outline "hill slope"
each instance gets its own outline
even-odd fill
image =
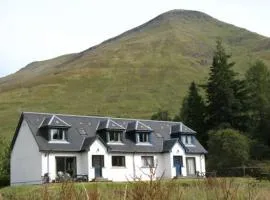
[[[31,63],[16,73],[0,79],[0,134],[10,135],[15,128],[20,111],[57,112],[79,114],[148,118],[159,108],[168,109],[173,115],[177,112],[189,84],[193,80],[200,83],[205,80],[210,65],[216,38],[221,36],[228,51],[232,53],[233,59],[237,64],[235,68],[238,72],[242,73],[248,68],[248,64],[257,58],[263,59],[270,67],[270,39],[223,22],[217,20],[201,12],[182,10],[175,10],[162,14],[140,26],[79,53],[66,55],[45,61]]]

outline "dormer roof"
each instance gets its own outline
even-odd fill
[[[151,127],[137,120],[135,121],[129,122],[127,126],[127,130],[126,130],[127,132],[134,131],[150,132],[152,132],[153,131]]]
[[[172,125],[171,128],[171,134],[177,133],[188,134],[195,134],[197,133],[193,130],[184,125],[184,124],[180,122],[180,123]]]
[[[111,119],[110,118],[99,122],[97,129],[98,130],[120,130],[118,131],[122,130],[125,130],[125,128],[121,125],[117,123]]]
[[[52,116],[44,118],[44,120],[42,122],[40,126],[41,128],[44,127],[60,127],[67,128],[72,126],[66,122],[58,117],[59,116],[53,115]]]

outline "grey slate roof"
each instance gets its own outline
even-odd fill
[[[133,121],[128,123],[126,131],[128,132],[131,131],[140,131],[151,132],[153,131],[152,128],[141,122],[137,120],[135,121]]]
[[[110,118],[105,120],[100,121],[98,125],[97,130],[102,130],[106,129],[111,130],[125,130],[125,128],[117,123],[111,119]]]
[[[66,115],[62,114],[41,113],[27,112],[23,112],[20,118],[12,143],[12,148],[16,140],[22,122],[24,119],[27,123],[38,145],[40,151],[67,151],[71,152],[78,151],[86,151],[96,138],[102,141],[107,148],[109,152],[129,153],[138,152],[154,153],[168,151],[172,147],[171,145],[175,139],[171,139],[170,134],[172,126],[177,125],[186,127],[185,125],[180,122],[162,121],[135,119],[115,118],[91,116]],[[67,130],[67,137],[68,143],[49,143],[44,135],[48,134],[45,127],[43,125],[48,123],[47,119],[51,119],[54,115],[57,120],[71,126]],[[136,128],[139,130],[151,129],[151,144],[144,144],[146,145],[137,144],[125,136],[128,125],[134,123],[134,121],[140,121],[141,126]],[[122,130],[124,135],[123,140],[123,144],[113,144],[107,143],[97,136],[97,130],[114,129]],[[194,140],[195,145],[192,147],[185,147],[186,153],[208,153],[195,138]],[[184,132],[186,133],[194,134],[195,132],[187,127]],[[180,139],[178,142],[184,147]]]
[[[184,123],[177,123],[179,124],[172,125],[171,129],[171,133],[176,133],[180,132],[184,134],[184,133],[187,134],[195,134],[196,132],[183,124]]]
[[[49,117],[45,117],[41,125],[39,126],[42,127],[68,127],[72,126],[70,125],[55,115]]]

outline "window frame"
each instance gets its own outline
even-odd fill
[[[148,132],[139,132],[137,133],[136,142],[139,143],[150,143],[150,133]]]
[[[122,141],[122,132],[116,131],[108,131],[107,134],[107,139],[108,143],[121,143]],[[116,135],[117,133],[117,140],[115,140]],[[113,136],[112,138],[111,136],[112,134]],[[112,139],[113,138],[113,141]]]
[[[141,156],[142,167],[145,168],[150,168],[154,167],[154,156]],[[149,162],[149,158],[150,160],[150,165]]]
[[[50,141],[62,141],[66,142],[67,141],[66,138],[66,131],[65,129],[55,128],[51,128],[50,131]],[[56,138],[55,140],[54,135],[55,134],[61,135],[61,138],[59,139]],[[57,132],[54,132],[55,131]]]
[[[111,161],[112,167],[126,167],[126,157],[124,156],[114,155],[111,157]],[[116,163],[113,162],[116,161]],[[115,159],[117,160],[114,160]]]

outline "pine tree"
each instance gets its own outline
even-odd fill
[[[226,54],[225,50],[222,45],[221,40],[217,40],[216,50],[214,54],[212,65],[210,68],[210,72],[207,84],[206,83],[207,107],[207,121],[209,129],[216,128],[220,126],[227,127],[231,127],[233,123],[233,119],[235,114],[234,111],[234,107],[238,102],[235,96],[235,79],[236,73],[232,69],[234,63],[229,61],[230,55]]]
[[[207,140],[207,136],[205,132],[205,125],[204,121],[205,115],[205,106],[202,98],[199,94],[196,84],[192,82],[189,88],[189,91],[183,102],[179,117],[182,122],[197,132],[197,137],[202,144],[206,145]]]
[[[251,124],[253,128],[252,133],[253,131],[253,137],[262,141],[270,146],[270,133],[269,135],[270,127],[270,73],[266,65],[261,61],[257,61],[249,68],[246,74],[246,78],[247,86],[249,93],[249,104],[251,111]]]

